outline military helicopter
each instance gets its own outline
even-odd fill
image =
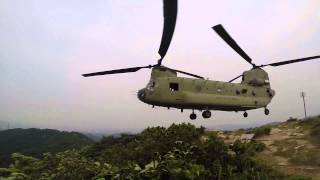
[[[158,52],[161,57],[156,64],[152,65],[127,68],[83,74],[84,77],[113,74],[135,72],[141,69],[147,68],[151,68],[151,77],[146,87],[138,91],[137,95],[139,100],[154,107],[157,106],[180,109],[182,113],[184,109],[191,109],[190,120],[198,118],[194,111],[197,110],[202,111],[203,118],[210,118],[211,114],[210,110],[231,111],[244,111],[243,116],[246,117],[248,116],[247,110],[263,108],[266,116],[269,112],[267,106],[275,95],[275,91],[271,88],[268,75],[262,68],[266,66],[271,66],[275,67],[288,64],[320,58],[320,56],[316,56],[284,61],[262,65],[257,65],[253,63],[251,58],[245,53],[231,36],[227,32],[221,24],[212,27],[215,32],[233,49],[245,60],[252,65],[252,69],[244,72],[235,78],[227,82],[209,80],[197,75],[187,72],[163,66],[162,62],[167,52],[174,32],[177,15],[177,0],[163,0],[164,24],[160,47]],[[193,78],[178,77],[177,73],[185,74]],[[241,77],[242,81],[239,83],[231,83]]]

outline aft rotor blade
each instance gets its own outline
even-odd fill
[[[158,52],[161,57],[161,58],[159,61],[159,65],[161,65],[161,62],[164,57],[165,56],[170,45],[171,41],[174,31],[176,22],[177,14],[177,7],[178,5],[177,0],[163,0],[163,11],[164,21],[163,32],[160,47]]]
[[[205,79],[201,76],[190,73],[179,70],[168,68],[167,69],[180,73],[194,77],[201,79]]]
[[[265,66],[274,66],[274,67],[288,64],[300,62],[314,59],[320,58],[320,56],[311,56],[313,57],[308,57],[302,58],[291,60],[278,62],[265,65],[262,65],[262,67]]]
[[[234,81],[243,76],[242,74],[229,81],[228,82],[230,83]]]
[[[105,71],[90,73],[81,75],[85,77],[95,76],[104,75],[113,74],[124,73],[135,72],[143,68],[149,68],[154,67],[150,65],[148,66],[136,67],[128,68],[120,69]]]
[[[233,49],[243,58],[252,65],[255,66],[252,62],[252,60],[240,47],[236,42],[227,32],[221,24],[217,25],[212,27],[217,34]]]

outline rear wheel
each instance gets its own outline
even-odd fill
[[[265,108],[264,113],[266,114],[264,115],[269,115],[270,113],[269,109]]]
[[[211,112],[209,110],[205,110],[205,112],[204,110],[202,114],[203,118],[210,118],[211,116]]]
[[[248,113],[246,112],[244,112],[243,116],[246,117],[248,117]]]

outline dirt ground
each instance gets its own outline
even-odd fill
[[[266,149],[259,154],[260,157],[269,161],[272,166],[278,169],[281,169],[281,171],[291,175],[299,175],[310,176],[314,179],[320,179],[320,167],[315,165],[314,166],[299,164],[292,163],[289,159],[299,155],[304,152],[314,151],[320,153],[320,147],[317,146],[309,142],[306,137],[307,137],[309,132],[299,127],[289,128],[285,126],[279,126],[279,128],[272,128],[270,134],[271,135],[266,135],[256,139],[257,140],[266,144]],[[286,154],[286,152],[290,152],[293,154]],[[282,153],[278,151],[283,151]]]

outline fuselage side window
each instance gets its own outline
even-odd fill
[[[179,91],[179,84],[177,83],[169,83],[169,87],[170,91]]]
[[[242,91],[242,94],[246,94],[247,93],[247,89],[242,89],[241,93]]]

